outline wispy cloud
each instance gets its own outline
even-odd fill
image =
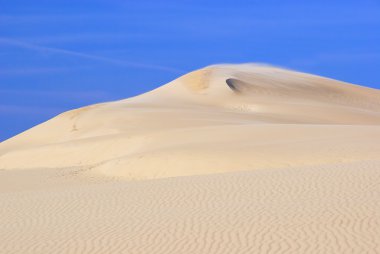
[[[38,23],[54,21],[59,22],[71,22],[69,23],[76,22],[86,20],[95,20],[101,18],[107,19],[108,18],[115,18],[115,16],[109,15],[100,14],[96,15],[92,14],[86,14],[52,14],[30,15],[12,15],[0,14],[0,23],[3,25],[15,24],[32,23]]]
[[[53,73],[59,73],[73,70],[74,69],[78,69],[80,68],[56,67],[35,67],[29,68],[31,67],[27,67],[25,68],[6,68],[0,69],[0,75],[5,76],[24,75],[46,74]]]
[[[123,42],[132,40],[151,39],[155,36],[158,36],[158,34],[138,33],[85,33],[81,33],[61,34],[56,34],[41,36],[37,36],[20,38],[21,41],[29,41],[38,44],[69,43],[92,42],[90,43],[97,42],[118,42],[123,41]]]
[[[47,107],[30,106],[10,105],[0,105],[0,115],[13,115],[11,116],[18,115],[42,115],[47,117],[48,116],[54,115],[64,111],[68,109],[61,108]]]
[[[76,51],[68,50],[59,48],[42,46],[38,45],[9,38],[0,38],[0,44],[10,45],[26,49],[47,53],[53,53],[60,54],[68,56],[76,57],[93,60],[120,66],[136,68],[148,69],[157,70],[175,73],[182,73],[185,71],[174,68],[161,65],[148,64],[132,62],[110,58],[91,54],[84,53]]]
[[[4,97],[8,98],[11,97],[16,97],[21,98],[19,97],[48,98],[54,100],[75,100],[79,101],[98,100],[104,100],[115,99],[116,96],[108,93],[105,91],[95,90],[83,91],[79,91],[45,90],[39,90],[17,89],[0,89],[0,97]]]

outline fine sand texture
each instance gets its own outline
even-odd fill
[[[224,253],[380,253],[380,91],[313,75],[262,65],[243,64],[210,66],[187,74],[146,94],[124,100],[94,105],[66,112],[0,144],[0,253],[129,253],[134,254],[155,253]]]

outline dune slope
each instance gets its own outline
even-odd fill
[[[35,187],[26,187],[22,190],[2,193],[0,199],[2,206],[0,210],[1,225],[0,230],[0,253],[46,254],[53,253],[123,253],[137,254],[154,253],[170,254],[215,253],[221,254],[276,253],[370,253],[375,254],[380,252],[380,203],[379,199],[380,163],[368,161],[342,164],[284,169],[270,169],[222,174],[159,179],[151,181],[113,182],[92,184],[84,183],[73,183],[71,178],[54,178],[54,186],[47,187],[46,180]],[[31,171],[18,173],[18,177],[26,177]]]

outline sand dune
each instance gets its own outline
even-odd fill
[[[0,231],[0,252],[9,253],[380,253],[380,233],[380,91],[317,76],[263,65],[246,64],[242,65],[214,65],[192,72],[148,93],[124,100],[94,105],[67,112],[0,144],[0,218],[4,218]]]
[[[316,76],[271,67],[254,65],[221,65],[208,67],[188,74],[151,92],[130,99],[91,106],[64,113],[49,121],[3,143],[0,147],[0,168],[9,169],[48,168],[86,166],[94,171],[110,175],[139,179],[243,170],[248,169],[305,165],[350,161],[363,158],[358,149],[362,149],[366,159],[376,159],[379,146],[372,147],[372,139],[380,137],[377,125],[380,124],[380,91],[352,85]],[[351,137],[355,139],[356,146],[347,145],[345,140],[351,144]],[[336,148],[319,149],[323,146]]]

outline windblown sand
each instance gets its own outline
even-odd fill
[[[125,100],[95,105],[67,112],[0,144],[0,253],[209,253],[380,253],[380,91],[312,75],[266,66],[246,64],[212,66],[190,73],[151,92]]]

